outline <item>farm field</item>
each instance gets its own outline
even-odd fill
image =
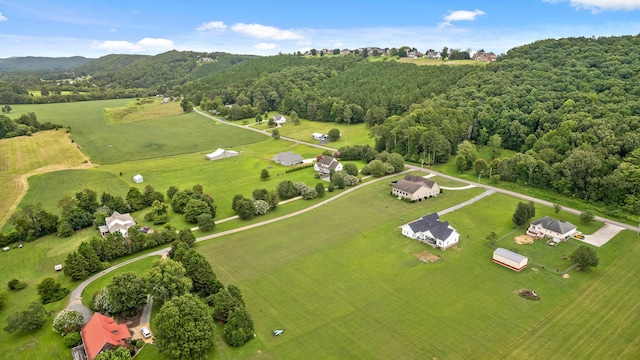
[[[349,124],[341,123],[312,121],[300,119],[300,125],[294,125],[289,119],[288,115],[284,114],[288,122],[278,129],[281,136],[312,143],[318,143],[318,141],[313,139],[311,133],[318,132],[326,134],[332,129],[337,128],[341,133],[341,137],[338,141],[328,143],[326,146],[337,148],[347,145],[365,144],[374,145],[374,140],[369,137],[369,130],[365,124]],[[274,128],[268,126],[268,119],[259,124],[255,124],[255,119],[247,119],[252,128],[263,130],[269,130]],[[275,115],[275,111],[268,114],[271,117]]]
[[[86,158],[69,139],[69,135],[62,130],[53,130],[36,133],[31,137],[26,136],[0,140],[0,186],[3,190],[0,194],[0,228],[5,224],[20,200],[27,190],[27,179],[30,175],[69,168],[82,168],[91,167],[90,163],[86,162]]]
[[[184,113],[142,120],[112,124],[105,118],[104,108],[120,108],[135,100],[127,99],[69,103],[34,105],[15,105],[11,115],[16,116],[26,112],[35,112],[41,122],[49,121],[71,127],[71,137],[89,156],[94,163],[107,164],[136,160],[158,158],[200,151],[212,151],[219,147],[226,147],[250,144],[266,139],[266,135],[222,125],[194,113]]]
[[[625,232],[598,251],[602,266],[586,273],[572,271],[570,279],[563,279],[554,271],[562,253],[571,251],[579,244],[572,240],[555,248],[523,245],[518,250],[529,256],[534,264],[519,274],[490,262],[492,250],[485,238],[491,230],[499,234],[498,246],[513,248],[514,229],[510,219],[517,200],[503,195],[495,194],[463,209],[443,216],[462,234],[459,250],[437,251],[400,235],[397,226],[406,221],[461,201],[446,196],[462,196],[469,198],[481,190],[450,191],[435,199],[414,204],[398,201],[388,195],[388,183],[380,182],[333,202],[328,206],[292,219],[198,245],[199,250],[207,256],[222,282],[237,284],[242,290],[255,323],[259,348],[238,349],[237,357],[296,358],[317,354],[323,358],[488,358],[508,355],[511,344],[523,345],[520,351],[535,357],[535,349],[543,346],[554,349],[557,359],[568,356],[589,357],[594,349],[580,348],[565,349],[562,342],[553,338],[580,314],[569,302],[582,298],[582,291],[625,291],[637,296],[638,278],[624,285],[615,281],[614,289],[609,290],[606,282],[613,264],[624,266],[634,256],[621,256],[623,252],[639,253],[640,249],[632,240],[633,234]],[[605,317],[622,309],[629,316],[635,304],[613,297],[592,307]],[[515,293],[522,287],[535,289],[543,298],[538,302],[523,300]],[[441,257],[437,263],[422,264],[413,255],[426,249]],[[636,355],[635,348],[616,341],[621,347],[604,352],[612,357],[629,352]],[[612,328],[589,327],[594,336],[613,339]],[[538,328],[542,334],[533,347],[525,347],[529,332]],[[630,319],[623,331],[630,331],[629,336],[638,336],[638,330]],[[273,337],[270,332],[277,327],[287,329],[283,337]],[[441,334],[436,338],[424,338],[425,323],[433,333]],[[552,215],[553,209],[539,208],[537,216]],[[558,314],[566,317],[553,320],[551,332],[544,324]],[[575,215],[561,214],[568,220],[577,223]],[[214,353],[213,358],[225,358],[225,354]],[[330,235],[323,224],[332,224]]]

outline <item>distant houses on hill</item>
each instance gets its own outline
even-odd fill
[[[331,55],[335,56],[360,55],[366,51],[369,56],[395,56],[411,58],[420,58],[424,57],[428,59],[435,59],[440,60],[446,58],[455,53],[465,55],[466,59],[470,59],[478,61],[493,62],[497,61],[497,55],[492,52],[487,52],[483,49],[476,51],[469,49],[465,51],[452,49],[451,52],[443,53],[430,49],[423,53],[414,48],[405,46],[397,48],[363,47],[355,49],[334,49],[332,50],[325,48],[321,50],[311,49],[299,54],[306,56],[320,56]],[[468,57],[463,53],[468,53]]]

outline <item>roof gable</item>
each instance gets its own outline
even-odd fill
[[[565,222],[546,216],[542,218],[535,221],[530,224],[535,225],[540,225],[544,228],[551,231],[562,234],[569,232],[576,229],[576,226],[569,222]]]
[[[89,360],[93,360],[106,345],[119,346],[126,346],[126,340],[132,336],[125,324],[117,324],[114,319],[98,313],[94,314],[82,330],[81,334],[86,353]]]

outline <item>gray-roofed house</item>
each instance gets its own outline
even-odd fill
[[[293,153],[292,151],[288,151],[286,152],[282,152],[275,155],[273,159],[275,163],[285,166],[290,166],[294,165],[301,164],[303,163],[303,159],[301,155]]]
[[[105,225],[99,226],[99,230],[102,236],[105,237],[111,233],[120,232],[124,237],[128,237],[128,229],[136,225],[134,220],[129,213],[121,214],[115,210],[110,217],[105,218]]]
[[[314,171],[324,174],[329,174],[331,170],[334,170],[335,172],[343,170],[343,165],[335,158],[331,156],[321,156],[323,157],[314,164]]]
[[[492,261],[506,267],[516,271],[519,271],[526,267],[528,263],[528,258],[522,255],[503,248],[496,248],[493,253]]]
[[[433,214],[426,215],[415,221],[402,226],[402,234],[407,237],[421,241],[435,248],[445,249],[457,244],[459,241],[459,233],[447,222],[440,222],[438,213],[431,213]]]
[[[437,183],[424,177],[408,174],[404,178],[393,185],[392,194],[400,199],[408,199],[412,201],[420,201],[440,194],[440,189]]]
[[[538,238],[548,237],[557,242],[564,241],[573,235],[577,230],[576,226],[568,222],[562,221],[545,216],[531,223],[527,231],[527,234]]]
[[[278,126],[282,126],[287,121],[285,117],[284,116],[280,114],[277,114],[273,116],[273,119],[277,127]]]

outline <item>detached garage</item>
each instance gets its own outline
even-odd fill
[[[493,262],[497,263],[501,265],[516,271],[519,271],[526,267],[528,263],[528,259],[527,257],[503,248],[497,248],[493,253]]]

